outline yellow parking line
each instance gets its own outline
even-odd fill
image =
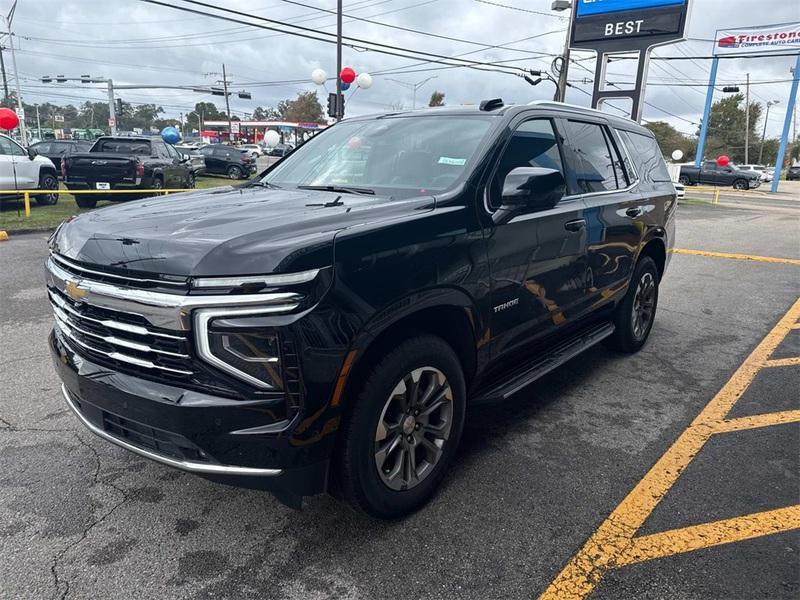
[[[788,531],[800,527],[800,505],[788,507],[672,530],[635,538],[632,543],[620,556],[614,564],[618,567],[720,545]]]
[[[671,488],[684,470],[720,425],[736,402],[748,387],[769,357],[800,318],[800,298],[780,320],[736,370],[729,380],[627,496],[597,529],[564,569],[540,596],[540,600],[584,599],[591,593],[607,571],[617,566],[635,541],[634,535]]]
[[[749,261],[770,263],[777,264],[786,264],[800,266],[800,259],[796,259],[743,254],[707,251],[679,248],[673,248],[672,252],[676,254],[680,254],[720,258]]]
[[[800,365],[800,357],[793,357],[789,358],[777,359],[772,359],[765,361],[764,366],[767,367],[774,367],[789,366]]]
[[[800,422],[800,410],[788,410],[779,412],[747,416],[734,419],[724,420],[714,427],[714,433],[717,434],[769,426],[796,422]]]

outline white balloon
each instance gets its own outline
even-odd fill
[[[682,150],[677,149],[673,151],[671,155],[672,159],[677,161],[684,157]]]
[[[356,79],[357,86],[363,89],[368,89],[372,86],[373,82],[373,78],[369,73],[363,72],[358,75]]]
[[[325,71],[320,68],[316,68],[318,69],[313,70],[311,76],[312,82],[318,85],[323,85],[327,79],[327,75]]]
[[[267,147],[273,148],[280,143],[280,135],[277,131],[273,130],[269,130],[265,132],[264,138],[264,142]]]

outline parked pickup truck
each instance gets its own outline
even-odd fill
[[[744,190],[757,188],[761,182],[761,176],[760,172],[737,169],[734,165],[719,166],[715,161],[703,161],[700,168],[690,165],[681,166],[679,182],[684,185],[694,185],[698,184],[720,186],[731,186],[736,189]]]
[[[349,118],[323,131],[247,184],[149,199],[84,214],[63,223],[50,239],[46,284],[56,323],[49,342],[65,402],[82,424],[97,435],[140,456],[220,482],[271,490],[284,502],[299,507],[302,496],[329,491],[376,517],[393,518],[414,511],[431,497],[457,456],[467,408],[482,404],[504,412],[504,402],[550,371],[604,340],[619,352],[634,353],[645,345],[656,317],[659,287],[672,253],[677,205],[674,188],[654,135],[638,123],[593,110],[548,101],[509,107],[497,98],[475,107],[440,108]],[[564,430],[565,444],[580,442],[570,430]]]
[[[68,153],[61,159],[61,170],[64,183],[68,189],[76,191],[75,200],[80,208],[93,208],[99,199],[105,199],[121,201],[142,197],[149,194],[80,194],[80,190],[145,190],[167,188],[193,188],[195,183],[195,176],[188,155],[179,153],[174,147],[166,143],[159,137],[117,137],[110,136],[98,138],[88,152]]]

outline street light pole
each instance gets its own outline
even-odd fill
[[[749,95],[750,81],[749,72],[746,75],[746,96],[745,119],[745,149],[744,147],[745,164],[749,164],[749,120],[750,110]]]
[[[37,103],[35,106],[36,111],[37,127],[38,140],[42,140],[41,126],[40,117],[39,106]]]
[[[762,164],[763,150],[768,118],[769,118],[769,112],[771,106],[779,103],[779,100],[775,100],[773,101],[768,101],[766,104],[766,111],[760,147],[759,151],[758,164]]]
[[[223,62],[222,69],[223,85],[225,97],[227,117],[229,128],[229,143],[233,141],[232,124],[230,106],[228,92],[228,83],[226,75],[226,68]]]
[[[14,70],[14,74],[17,100],[18,113],[20,117],[20,123],[19,125],[22,142],[24,146],[27,146],[27,134],[24,116],[24,111],[22,103],[20,86],[19,81],[19,74],[17,68],[14,43],[11,30],[11,24],[13,17],[13,7],[12,11],[6,20],[7,30],[12,59],[12,65]]]
[[[109,125],[112,137],[117,134],[116,115],[115,111],[114,88],[112,79],[108,79],[107,82],[108,99],[109,109]]]
[[[432,76],[418,82],[412,83],[407,82],[390,78],[387,78],[387,80],[399,84],[407,89],[412,90],[412,108],[415,109],[416,107],[416,96],[417,90],[424,86],[428,82],[434,79],[438,78],[438,76]]]

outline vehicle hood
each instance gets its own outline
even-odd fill
[[[333,240],[336,233],[351,226],[404,217],[418,211],[432,210],[435,200],[429,196],[405,200],[393,200],[387,197],[300,190],[257,188],[234,188],[227,186],[203,192],[193,192],[137,201],[99,209],[70,219],[61,226],[51,241],[52,250],[76,261],[144,272],[184,276],[239,275],[290,272],[333,265]]]

